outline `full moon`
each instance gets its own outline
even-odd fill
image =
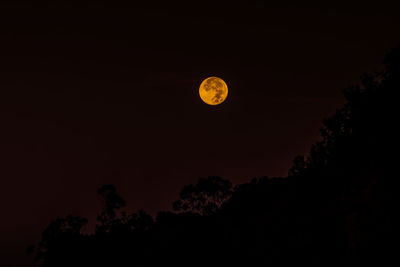
[[[206,103],[210,105],[217,105],[222,103],[227,98],[228,92],[228,88],[225,82],[221,79],[217,77],[209,77],[202,82],[199,89],[200,98]]]

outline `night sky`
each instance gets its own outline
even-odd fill
[[[30,266],[32,261],[24,255],[25,248],[39,239],[41,232],[52,219],[72,213],[94,219],[102,206],[96,191],[100,185],[113,183],[127,202],[129,210],[144,209],[153,214],[160,210],[170,209],[183,185],[193,183],[200,177],[215,175],[231,180],[235,184],[245,182],[252,178],[264,176],[285,176],[295,155],[306,154],[318,137],[322,119],[331,115],[344,103],[340,90],[357,82],[361,74],[380,70],[384,55],[400,41],[400,3],[396,1],[376,1],[372,5],[361,1],[322,1],[318,4],[305,1],[282,1],[278,4],[266,4],[262,1],[201,1],[181,1],[126,4],[115,0],[111,6],[103,1],[69,4],[64,1],[54,1],[34,7],[28,4],[0,4],[0,166],[1,191],[0,250],[0,266]],[[207,106],[198,96],[198,87],[204,78],[218,76],[225,80],[229,88],[229,97],[219,106]]]

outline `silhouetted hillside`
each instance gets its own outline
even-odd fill
[[[361,85],[348,88],[343,91],[346,102],[333,116],[323,121],[320,141],[314,144],[309,155],[296,157],[287,177],[277,178],[264,177],[233,187],[230,182],[219,177],[200,178],[196,185],[188,185],[183,188],[179,198],[173,205],[174,211],[162,211],[154,218],[143,211],[133,214],[119,212],[126,204],[113,185],[105,185],[98,190],[104,201],[104,208],[99,214],[95,233],[89,234],[80,231],[87,220],[83,218],[70,216],[52,221],[42,235],[42,240],[35,248],[36,257],[44,267],[81,266],[281,266],[394,266],[396,244],[393,236],[396,225],[394,199],[397,181],[394,172],[395,162],[390,150],[394,150],[396,119],[394,115],[395,94],[400,88],[400,47],[391,51],[386,57],[384,71],[362,77]]]

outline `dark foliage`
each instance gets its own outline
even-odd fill
[[[87,219],[71,216],[55,219],[43,233],[42,239],[35,250],[38,259],[44,267],[61,266],[201,266],[296,266],[304,264],[308,266],[394,266],[396,262],[394,231],[397,225],[395,199],[397,183],[394,158],[391,153],[395,139],[395,92],[400,89],[400,47],[391,51],[384,60],[386,68],[383,72],[364,76],[361,85],[348,88],[343,92],[347,103],[331,117],[324,120],[320,139],[312,148],[308,156],[297,156],[287,178],[259,178],[233,188],[230,182],[219,177],[201,178],[196,185],[185,185],[173,207],[175,212],[160,212],[154,219],[143,211],[133,214],[126,214],[120,211],[126,203],[118,194],[114,186],[108,185],[101,187],[98,192],[104,200],[104,208],[99,216],[96,231],[92,234],[81,233]]]
[[[180,199],[179,199],[173,203],[173,209],[176,211],[187,212],[191,212],[198,213],[202,215],[210,215],[216,213],[220,209],[222,204],[231,196],[232,192],[232,183],[219,177],[209,177],[207,178],[200,178],[196,185],[189,185],[185,186],[180,193]]]

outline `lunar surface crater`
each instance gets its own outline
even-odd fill
[[[202,82],[199,89],[199,93],[202,100],[206,103],[210,105],[216,105],[220,104],[225,101],[226,98],[228,94],[228,88],[226,84],[221,78],[215,77],[209,77]]]

